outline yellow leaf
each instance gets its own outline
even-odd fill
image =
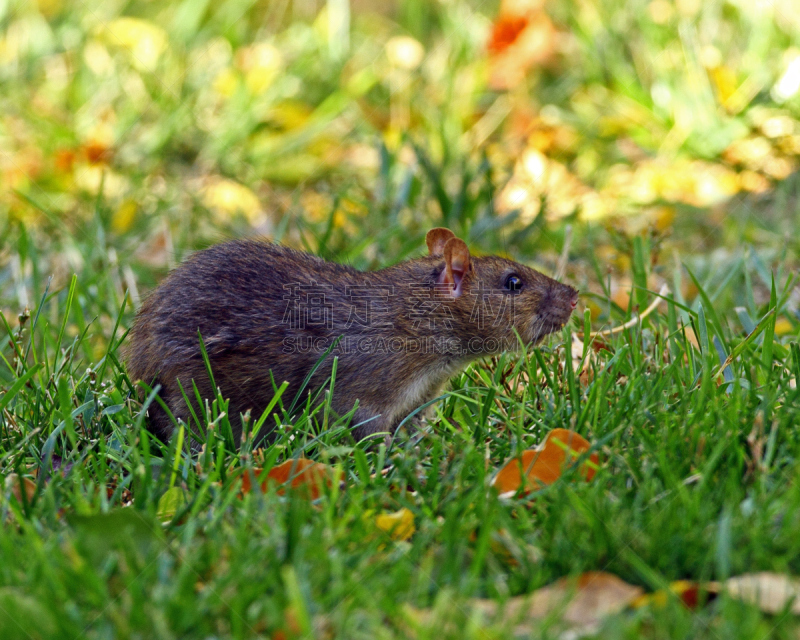
[[[396,512],[380,514],[375,517],[375,523],[378,528],[388,533],[393,540],[407,540],[415,533],[414,515],[408,508],[402,508]]]
[[[676,212],[675,207],[669,206],[658,206],[651,209],[648,214],[655,228],[660,231],[665,231],[671,227],[675,218]]]
[[[282,130],[287,131],[299,128],[306,125],[313,112],[311,108],[303,102],[287,100],[277,105],[268,112],[268,120]]]
[[[693,192],[684,201],[688,204],[700,207],[707,207],[722,203],[737,193],[739,189],[738,180],[735,173],[722,166],[698,161],[690,164],[688,168],[695,176]]]
[[[115,233],[122,234],[130,230],[135,220],[138,209],[137,203],[133,200],[127,198],[114,213],[112,217],[111,224],[112,229]]]
[[[779,317],[776,321],[774,330],[776,335],[780,336],[789,334],[795,331],[794,327],[790,321],[783,317]]]
[[[654,0],[648,4],[648,11],[653,22],[660,25],[666,24],[673,18],[675,11],[673,5],[666,0]]]
[[[122,196],[130,187],[130,182],[128,178],[121,174],[117,173],[103,165],[80,164],[75,166],[75,186],[93,195],[99,194],[101,187],[103,196],[109,199]]]
[[[797,121],[786,115],[777,115],[768,118],[759,126],[766,137],[773,138],[778,138],[792,135],[795,131],[797,127]]]
[[[726,106],[731,97],[734,95],[738,87],[736,75],[730,68],[723,66],[719,66],[711,71],[710,74],[718,95],[720,103],[724,106]]]
[[[747,138],[736,140],[727,147],[723,153],[723,157],[728,163],[742,165],[747,168],[753,170],[757,170],[762,168],[764,163],[772,154],[772,143],[767,139],[761,136],[755,136]]]
[[[701,592],[705,591],[705,587],[697,582],[686,580],[678,580],[670,583],[667,589],[661,589],[656,592],[642,595],[635,600],[632,604],[632,608],[640,608],[646,606],[650,606],[656,608],[665,608],[671,598],[677,598],[689,609],[696,609],[700,602],[700,596]]]
[[[325,193],[310,190],[303,192],[300,196],[300,202],[307,219],[317,222],[321,222],[327,220],[331,213],[333,205],[333,199]]]
[[[203,192],[203,202],[206,207],[213,210],[222,217],[226,218],[238,213],[242,213],[252,223],[256,221],[261,211],[260,201],[256,195],[247,187],[232,180],[221,178],[213,179]]]
[[[772,154],[763,162],[763,172],[775,180],[782,180],[788,178],[796,169],[796,165],[793,159],[777,156]]]
[[[270,69],[262,67],[257,67],[246,73],[245,82],[247,87],[251,94],[256,95],[263,93],[271,84],[277,75],[277,70]]]
[[[769,190],[771,186],[770,181],[762,175],[754,171],[748,170],[743,170],[738,177],[739,183],[742,189],[749,192],[758,194],[763,193]]]
[[[63,0],[37,0],[36,5],[37,3],[38,8],[42,15],[49,19],[55,17],[60,12],[63,7]]]
[[[245,74],[245,82],[251,94],[259,94],[268,88],[283,67],[283,58],[279,49],[270,43],[261,42],[238,50],[236,54],[236,63]]]
[[[89,40],[84,47],[83,54],[83,60],[89,68],[95,75],[102,76],[111,74],[114,70],[114,62],[107,49],[104,45],[96,40]]]
[[[238,85],[239,79],[236,73],[233,69],[227,68],[219,72],[212,83],[213,90],[218,94],[224,97],[231,97],[235,92]]]
[[[607,202],[584,184],[562,164],[548,157],[533,147],[529,147],[523,154],[515,166],[513,176],[499,194],[498,203],[499,209],[504,212],[520,209],[520,220],[525,223],[530,223],[539,213],[541,202],[546,201],[545,214],[549,220],[559,219],[578,211],[590,218],[602,217],[608,210]]]
[[[102,34],[106,43],[112,46],[117,46],[127,50],[130,54],[132,64],[139,69],[152,71],[156,66],[161,56],[167,48],[167,34],[161,27],[141,19],[130,17],[121,17],[107,23],[102,30]]]

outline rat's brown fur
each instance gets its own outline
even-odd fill
[[[198,331],[202,334],[216,383],[229,401],[231,425],[241,431],[240,415],[249,409],[256,420],[270,401],[274,383],[290,382],[283,399],[291,400],[323,352],[339,335],[345,336],[335,352],[338,362],[331,407],[342,415],[359,403],[353,422],[356,440],[380,432],[393,433],[400,421],[420,405],[435,397],[449,378],[472,360],[516,346],[515,328],[525,342],[536,342],[568,321],[578,293],[532,269],[497,256],[471,257],[463,243],[446,230],[434,230],[428,236],[430,255],[368,273],[268,242],[245,240],[227,242],[199,252],[172,272],[142,305],[131,331],[127,360],[130,378],[161,387],[160,395],[176,417],[188,422],[189,414],[176,380],[180,381],[190,399],[193,379],[203,398],[214,398],[199,346]],[[332,326],[310,323],[292,328],[289,310],[292,283],[316,284],[329,310]],[[352,285],[370,285],[369,292],[393,292],[373,303],[371,326],[360,326],[366,315],[363,300],[352,297]],[[165,412],[154,403],[149,410],[151,430],[166,440],[174,427]],[[332,357],[328,356],[311,379],[309,391],[325,383],[331,372]],[[512,272],[524,283],[516,294],[503,287]],[[454,297],[454,278],[460,282],[460,296]],[[322,339],[307,349],[309,339]]]

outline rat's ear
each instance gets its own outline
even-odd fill
[[[455,234],[447,228],[433,228],[426,235],[426,244],[429,251],[429,255],[436,256],[443,256],[445,244],[452,238],[455,238]]]
[[[462,284],[463,280],[471,270],[470,255],[467,245],[464,241],[455,237],[453,237],[445,243],[443,251],[445,260],[445,268],[439,278],[439,283],[447,285],[448,293],[455,298],[459,297],[462,293]]]

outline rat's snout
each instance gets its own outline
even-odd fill
[[[579,292],[571,286],[563,285],[570,292],[566,294],[571,310],[573,310],[577,307],[578,297]]]
[[[566,324],[577,305],[578,297],[578,291],[571,286],[562,284],[554,281],[548,288],[541,302],[544,314],[548,315],[554,324],[561,325]]]

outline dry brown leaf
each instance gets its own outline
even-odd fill
[[[786,575],[769,572],[757,572],[759,573],[746,574],[728,579],[722,583],[711,583],[707,586],[710,593],[725,591],[732,597],[757,606],[761,611],[771,614],[782,613],[789,605],[789,611],[796,615],[800,615],[800,580]]]
[[[11,473],[5,478],[6,488],[10,488],[12,493],[20,504],[23,504],[23,491],[26,504],[31,504],[36,492],[36,484],[32,479],[25,477],[20,478],[17,473]]]
[[[516,621],[515,633],[532,633],[536,627],[530,623],[538,619],[560,612],[562,620],[574,630],[589,633],[596,631],[603,619],[625,609],[643,593],[643,588],[626,583],[611,573],[590,571],[582,574],[576,578],[563,578],[526,596],[519,596],[508,601],[502,609],[504,619],[512,619]],[[487,615],[494,616],[500,609],[497,602],[488,600],[475,600],[476,607]]]
[[[591,445],[586,439],[571,430],[563,429],[554,429],[547,436],[543,443],[535,449],[523,451],[521,459],[513,458],[499,471],[491,484],[503,495],[512,494],[517,491],[522,484],[523,471],[527,481],[534,489],[541,485],[549,485],[559,479],[565,467],[573,462],[579,456],[590,449]],[[598,453],[592,453],[589,458],[590,462],[582,465],[581,472],[587,480],[592,480],[599,461]]]
[[[585,358],[583,353],[584,349],[584,337],[581,335],[573,334],[570,352],[573,370],[577,375],[582,386],[585,387],[593,380],[593,366],[597,361],[596,353],[602,349],[607,348],[603,341],[603,336],[599,335],[594,335],[590,336],[590,343]]]
[[[280,485],[277,494],[284,495],[287,483],[291,488],[304,487],[308,492],[311,499],[318,499],[322,493],[324,487],[331,487],[333,479],[333,468],[304,458],[298,459],[291,459],[271,469],[261,485],[262,491],[266,491],[269,485]],[[252,489],[250,472],[243,474],[242,481],[242,494],[249,493]],[[252,469],[253,476],[257,478],[261,473],[262,469]]]
[[[490,600],[476,598],[468,601],[463,609],[477,610],[487,619],[513,623],[513,635],[528,635],[538,630],[540,620],[553,615],[561,620],[573,634],[595,633],[605,618],[624,610],[643,594],[642,588],[628,584],[613,574],[602,572],[587,572],[575,577],[563,578],[528,595],[513,597],[503,604]],[[447,625],[448,621],[439,619],[442,614],[434,610],[417,610],[407,606],[406,611],[410,620],[424,627]]]

